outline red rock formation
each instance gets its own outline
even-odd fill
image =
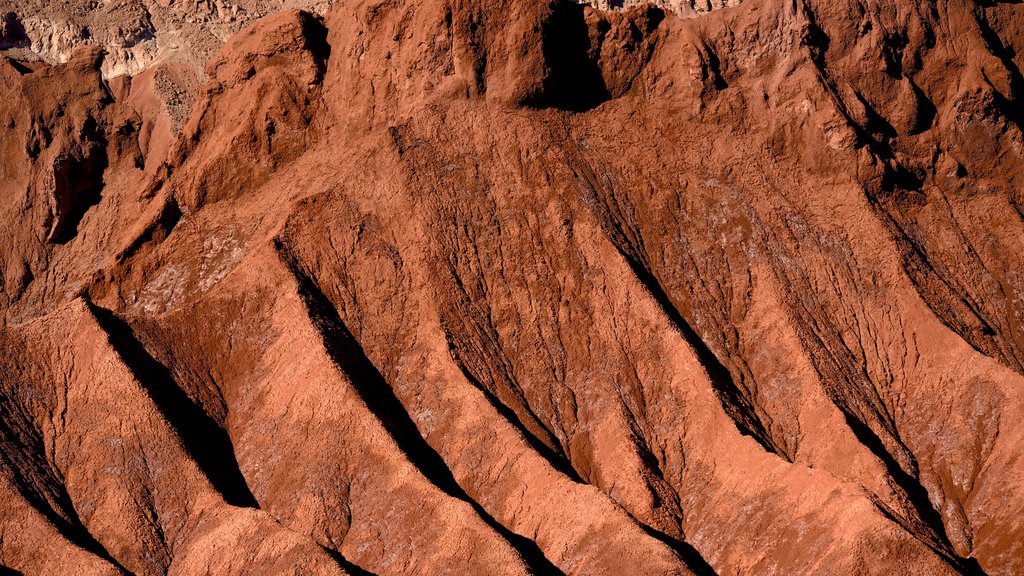
[[[104,80],[102,50],[80,48],[66,64],[50,65],[8,53],[0,63],[0,223],[0,565],[23,574],[445,573],[574,574],[1018,574],[1024,572],[1024,207],[1023,10],[1017,3],[750,1],[688,20],[651,6],[606,12],[568,2],[358,1],[335,4],[323,19],[294,9],[258,21],[228,41],[201,73],[185,63],[163,60],[134,76]]]

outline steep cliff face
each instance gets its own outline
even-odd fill
[[[576,574],[1018,574],[1024,572],[1024,138],[1022,130],[1024,6],[1009,3],[750,0],[691,19],[681,6],[601,10],[569,2],[357,1],[334,3],[323,17],[292,9],[258,20],[228,40],[199,73],[188,61],[160,59],[135,75],[104,79],[104,52],[84,46],[55,66],[10,52],[0,63],[0,223],[0,565],[25,574],[443,573]]]

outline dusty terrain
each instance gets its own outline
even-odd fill
[[[34,0],[4,0],[0,81],[0,570],[29,575],[155,574],[1023,574],[1024,555],[1024,4],[967,0],[807,0],[585,7],[568,1],[362,0],[294,6],[281,2],[96,1],[77,12]]]

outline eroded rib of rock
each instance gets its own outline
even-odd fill
[[[542,3],[359,2],[336,5],[322,18],[293,9],[261,20],[231,38],[200,75],[190,63],[163,62],[129,79],[104,81],[102,53],[85,48],[61,66],[5,57],[0,216],[12,232],[0,239],[3,451],[0,564],[27,573],[242,573],[248,570],[326,573],[818,573],[1011,574],[1021,571],[1021,278],[1019,6],[744,3],[689,20],[650,6],[609,12],[556,0]]]

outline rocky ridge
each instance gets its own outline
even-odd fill
[[[1021,79],[1022,6],[1014,3],[750,0],[691,19],[648,5],[608,12],[561,0],[537,3],[391,0],[336,3],[321,16],[292,9],[255,21],[227,41],[197,74],[192,62],[169,59],[113,79],[109,50],[82,45],[59,65],[10,52],[1,61],[0,219],[9,231],[0,238],[0,565],[25,574],[365,573],[654,574],[1014,574],[1023,572],[1024,315]]]
[[[299,8],[323,15],[331,0],[79,0],[69,2],[51,2],[43,0],[1,0],[0,5],[0,47],[16,58],[42,60],[49,63],[66,63],[78,46],[98,46],[107,52],[101,69],[105,78],[137,74],[159,62],[183,63],[201,73],[206,61],[233,35],[253,21],[284,9]]]

